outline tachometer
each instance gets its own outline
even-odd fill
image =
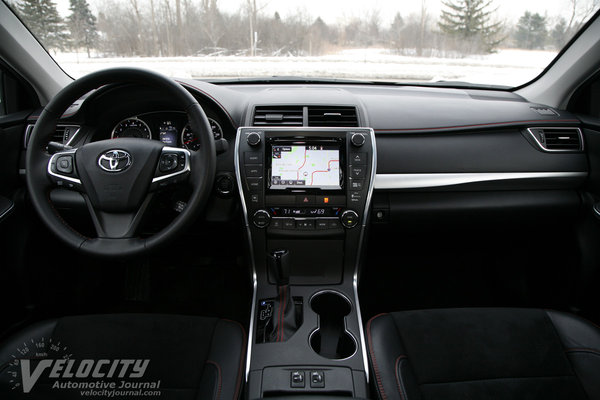
[[[184,147],[190,150],[196,151],[200,148],[200,144],[197,137],[192,130],[189,124],[184,127],[182,133],[181,140]],[[210,124],[214,139],[218,140],[223,138],[223,131],[220,125],[212,118],[207,118]]]
[[[126,137],[135,138],[140,138],[151,139],[152,137],[150,129],[146,123],[142,120],[133,116],[132,118],[128,118],[118,123],[114,128],[111,135],[111,138],[122,138]]]

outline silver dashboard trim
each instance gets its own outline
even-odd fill
[[[249,223],[247,207],[246,206],[239,162],[239,145],[242,134],[242,128],[238,128],[236,138],[234,149],[234,165],[239,195],[240,195],[245,227],[249,248],[251,264],[252,264],[252,280],[253,290],[251,312],[248,334],[246,361],[245,380],[247,384],[249,375],[251,364],[251,358],[256,309],[257,293],[257,279],[256,268],[254,259],[253,246]]]
[[[76,152],[76,149],[72,149],[53,154],[48,162],[47,167],[47,173],[52,176],[56,178],[65,180],[76,184],[81,185],[81,181],[82,180],[57,173],[52,171],[52,164],[58,157],[69,154],[75,156]]]
[[[361,262],[361,258],[367,225],[373,191],[375,186],[377,163],[377,155],[376,136],[374,130],[369,127],[372,149],[371,172],[371,177],[367,195],[359,240],[355,269],[352,282],[355,298],[356,309],[359,328],[360,341],[362,350],[363,362],[366,380],[368,385],[370,380],[370,376],[363,323],[362,322],[362,315],[359,301],[358,290],[358,274]]]
[[[374,188],[377,189],[408,189],[431,188],[495,181],[538,180],[568,178],[583,178],[588,176],[587,172],[503,172],[499,173],[435,173],[431,174],[425,173],[392,174],[376,174]]]
[[[160,181],[171,178],[175,176],[183,174],[191,171],[190,162],[191,154],[189,150],[186,149],[164,146],[161,151],[161,155],[165,152],[183,153],[185,156],[185,164],[184,168],[180,171],[175,172],[170,174],[164,175],[159,176],[152,179],[152,183],[160,182]]]

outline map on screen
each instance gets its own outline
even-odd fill
[[[335,146],[319,145],[272,145],[271,176],[271,189],[280,189],[306,187],[310,188],[331,189],[341,189],[340,182],[340,154],[339,147]]]

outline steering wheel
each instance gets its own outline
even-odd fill
[[[216,154],[214,140],[207,117],[195,98],[179,84],[162,75],[145,70],[129,68],[116,68],[95,72],[74,81],[58,93],[43,110],[30,136],[26,157],[27,185],[33,205],[50,230],[70,246],[90,255],[109,256],[124,256],[139,255],[166,243],[184,230],[187,225],[192,222],[205,205],[212,189],[216,168]],[[46,147],[59,119],[68,107],[88,92],[105,84],[134,83],[157,88],[176,103],[187,115],[192,131],[197,134],[200,146],[198,151],[169,147],[158,141],[145,139],[125,138],[92,142],[77,148],[64,149],[54,154],[49,154]],[[137,237],[137,229],[155,191],[167,185],[188,181],[192,189],[190,197],[183,211],[158,233],[146,238]],[[67,224],[60,216],[50,200],[50,190],[58,187],[83,193],[98,237],[86,237]]]

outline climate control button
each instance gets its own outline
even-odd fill
[[[351,210],[347,210],[342,213],[342,214],[340,218],[340,221],[345,228],[351,228],[355,227],[358,223],[359,221],[359,217],[358,215],[355,211]]]
[[[270,214],[267,211],[263,210],[259,210],[254,213],[253,218],[254,219],[252,219],[255,226],[259,228],[265,228],[269,225],[271,218]]]

